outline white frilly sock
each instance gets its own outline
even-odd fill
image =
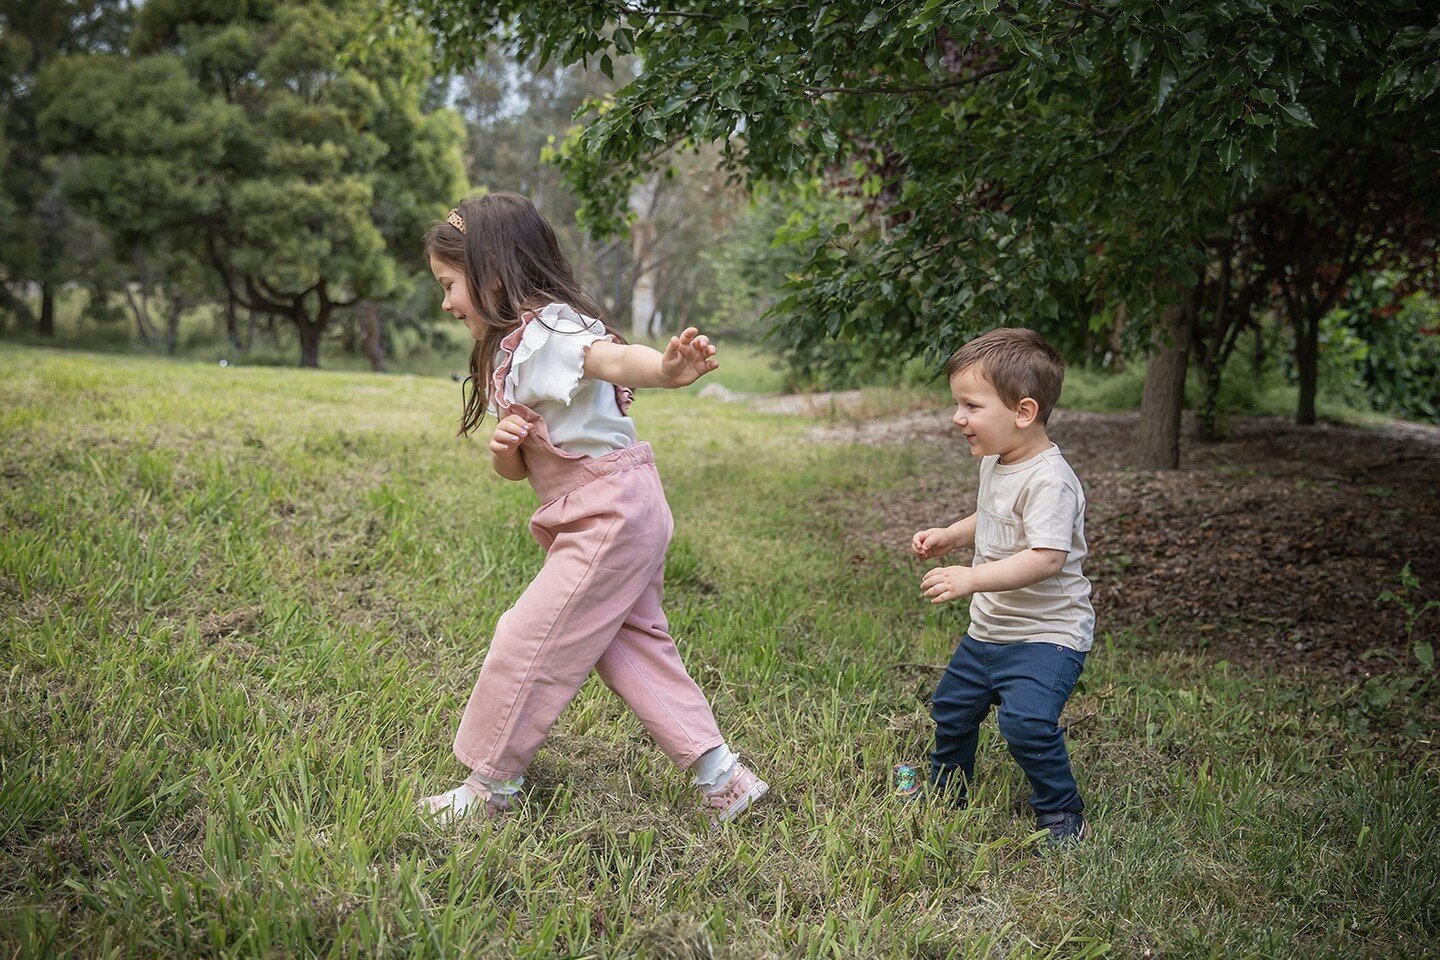
[[[724,788],[732,775],[740,757],[730,750],[727,744],[722,744],[703,754],[690,769],[694,776],[694,783],[704,792],[711,793]]]

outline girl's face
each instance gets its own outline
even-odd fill
[[[442,309],[464,322],[474,339],[480,340],[484,329],[484,325],[473,302],[463,270],[433,255],[429,258],[432,272],[444,291]]]

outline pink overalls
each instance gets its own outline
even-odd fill
[[[529,479],[542,503],[530,522],[531,533],[546,552],[545,565],[513,606],[501,617],[457,733],[453,751],[459,760],[482,776],[498,780],[519,779],[563,709],[570,703],[592,668],[631,708],[663,751],[682,770],[723,741],[707,700],[684,668],[661,607],[664,560],[674,525],[648,443],[641,442],[599,458],[569,454],[551,444],[544,419],[523,404],[504,405],[504,383],[525,323],[503,341],[490,395],[501,415],[520,414],[532,427],[522,446]],[[616,387],[622,413],[628,409],[630,391]]]

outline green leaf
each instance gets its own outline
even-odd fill
[[[1255,72],[1257,76],[1263,75],[1275,59],[1275,50],[1261,47],[1255,44],[1250,44],[1246,50],[1246,58]]]
[[[1148,59],[1153,49],[1153,43],[1149,38],[1143,35],[1138,35],[1131,38],[1125,45],[1125,58],[1133,76],[1135,76]]]
[[[1413,646],[1413,652],[1417,660],[1426,671],[1433,671],[1435,663],[1435,657],[1432,643],[1425,641],[1416,641]]]
[[[1234,139],[1227,139],[1219,145],[1218,155],[1224,168],[1227,172],[1234,167],[1240,156],[1240,146]]]
[[[1175,87],[1178,79],[1173,67],[1168,63],[1161,66],[1156,72],[1154,83],[1157,110],[1161,109]]]
[[[1281,110],[1297,125],[1314,128],[1315,124],[1307,108],[1298,102],[1281,105]]]

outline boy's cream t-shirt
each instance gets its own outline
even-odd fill
[[[986,456],[981,461],[974,558],[973,565],[1000,560],[1030,548],[1047,548],[1067,551],[1066,564],[1056,576],[1018,590],[974,594],[971,603],[970,637],[989,642],[1049,642],[1084,652],[1092,647],[1094,623],[1090,582],[1082,575],[1082,563],[1087,554],[1084,527],[1085,499],[1081,483],[1055,444],[1023,463],[1004,465],[997,456]]]

